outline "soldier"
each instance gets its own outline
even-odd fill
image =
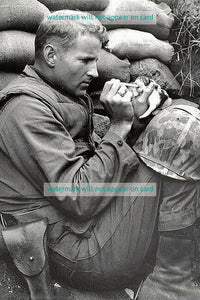
[[[57,20],[49,17],[43,20],[38,29],[35,41],[36,58],[33,66],[26,66],[20,77],[11,83],[1,92],[0,99],[1,107],[0,130],[0,209],[4,223],[8,227],[14,224],[21,224],[36,220],[40,217],[48,218],[48,248],[50,256],[50,264],[55,274],[73,286],[89,290],[100,289],[113,289],[127,286],[137,274],[147,255],[154,234],[159,202],[159,197],[153,196],[145,197],[142,193],[137,196],[126,197],[112,193],[106,196],[94,195],[90,197],[78,194],[56,194],[44,196],[44,183],[50,183],[72,185],[103,183],[144,183],[145,185],[152,181],[158,184],[158,196],[159,194],[159,176],[143,164],[139,164],[138,158],[128,142],[128,135],[131,130],[135,118],[132,102],[132,93],[122,86],[119,80],[112,80],[106,83],[101,95],[101,100],[110,116],[111,126],[102,140],[94,133],[92,116],[93,112],[92,102],[87,93],[87,89],[92,79],[98,76],[97,62],[101,48],[107,38],[105,29],[98,20],[84,20],[84,13],[69,11],[58,11],[50,16],[75,14],[80,17],[76,19]],[[155,86],[151,83],[141,96],[146,102]]]

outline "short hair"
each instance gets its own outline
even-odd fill
[[[99,39],[102,43],[102,46],[106,44],[108,40],[106,29],[95,16],[85,12],[69,10],[60,10],[52,13],[45,17],[40,24],[36,33],[35,44],[35,56],[39,57],[45,45],[52,42],[60,45],[65,51],[70,49],[75,42],[77,37],[88,33],[93,35]]]

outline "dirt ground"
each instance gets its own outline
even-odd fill
[[[9,259],[5,262],[1,257],[0,280],[0,300],[31,300],[25,283],[21,277],[17,275],[16,271],[12,263]],[[94,293],[76,290],[68,286],[68,287],[64,289],[56,281],[54,284],[57,296],[54,300],[130,300],[129,296],[126,294],[124,290]],[[45,299],[40,299],[43,300]]]

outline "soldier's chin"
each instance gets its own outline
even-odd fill
[[[78,91],[76,92],[79,93],[79,96],[83,96],[87,93],[88,85],[81,85]]]
[[[79,94],[79,97],[82,97],[86,95],[87,91],[88,90],[83,90],[85,91],[81,91]]]
[[[85,96],[87,92],[87,88],[82,89],[84,88],[81,88],[77,89],[74,91],[70,93],[74,95],[72,96],[79,97],[84,97]]]

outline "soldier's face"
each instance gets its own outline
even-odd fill
[[[85,95],[87,89],[90,83],[93,78],[98,77],[97,66],[97,62],[100,52],[101,46],[101,42],[94,35],[88,34],[77,37],[75,44],[67,51],[61,53],[57,60],[55,68],[56,84],[60,87],[67,93],[71,94],[73,96],[80,97]]]

